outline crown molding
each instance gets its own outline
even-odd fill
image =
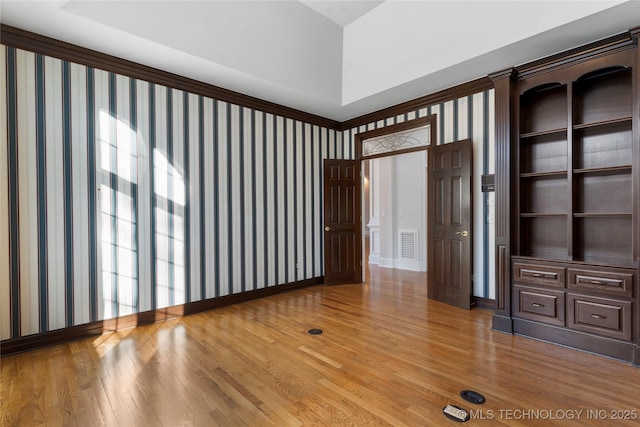
[[[448,101],[488,90],[493,88],[493,81],[488,77],[481,77],[481,78],[449,88],[399,104],[345,121],[340,124],[340,130],[345,131],[363,125],[371,123],[409,112],[432,105]]]
[[[633,30],[631,30],[580,46],[543,58],[524,64],[515,67],[518,79],[525,79],[537,75],[574,65],[589,60],[616,52],[634,48]],[[636,28],[635,31],[640,33],[640,28]]]
[[[258,110],[335,130],[339,128],[340,122],[309,113],[212,85],[130,61],[27,31],[0,23],[0,40],[3,45],[30,51],[64,60],[146,81],[241,106]]]
[[[0,23],[0,39],[2,44],[108,71],[170,87],[222,101],[319,126],[338,131],[344,131],[437,104],[492,89],[495,81],[505,78],[521,79],[571,65],[601,55],[632,48],[637,44],[640,37],[640,27],[550,56],[514,67],[499,71],[483,77],[341,122],[205,83],[113,56]]]

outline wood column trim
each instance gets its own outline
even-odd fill
[[[495,125],[496,155],[495,184],[495,214],[496,222],[495,226],[496,234],[495,238],[496,258],[496,311],[493,322],[493,328],[505,332],[512,333],[511,308],[511,276],[510,272],[511,238],[511,198],[512,194],[511,179],[511,144],[514,133],[513,124],[514,106],[514,91],[516,72],[512,67],[495,73],[489,76],[494,83],[495,97]]]
[[[640,26],[634,28],[629,31],[632,42],[636,45],[634,66],[632,72],[633,109],[632,132],[632,141],[635,141],[632,148],[632,162],[634,166],[632,178],[632,187],[636,193],[640,190],[640,171],[638,167],[640,166],[640,147],[637,143],[640,139],[640,52],[638,52],[638,47],[640,39]],[[637,277],[640,277],[640,227],[638,218],[640,218],[640,197],[636,196],[633,208],[633,218],[635,218],[636,229],[632,231],[633,239],[632,244],[633,252],[632,256],[638,273]],[[634,322],[632,326],[633,332],[633,339],[636,345],[635,352],[634,364],[640,365],[640,291],[636,291],[635,298],[634,311],[632,315]],[[636,290],[640,289],[636,283]]]

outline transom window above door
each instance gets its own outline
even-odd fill
[[[369,138],[362,140],[362,158],[366,158],[376,156],[383,154],[392,153],[429,146],[431,142],[431,122],[425,125],[392,133]]]

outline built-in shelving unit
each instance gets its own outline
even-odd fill
[[[639,94],[637,44],[630,42],[624,47],[592,49],[565,59],[560,55],[546,63],[542,61],[522,74],[514,73],[509,81],[502,80],[496,90],[499,116],[510,120],[498,125],[499,142],[510,145],[509,150],[499,150],[496,186],[510,184],[509,192],[498,192],[498,197],[507,197],[511,213],[497,219],[497,230],[508,230],[508,241],[497,235],[498,266],[497,311],[493,327],[640,363],[639,256],[639,188],[640,148],[638,138]],[[514,137],[499,139],[510,132]],[[499,111],[506,105],[511,111]]]
[[[549,257],[566,259],[567,215],[566,199],[568,182],[567,165],[568,158],[567,141],[567,90],[564,84],[549,83],[528,92],[521,96],[520,110],[519,181],[520,195],[520,242],[521,254],[533,257]]]
[[[573,260],[624,266],[633,265],[631,236],[633,228],[632,203],[634,196],[632,192],[632,115],[633,101],[632,68],[625,66],[612,66],[592,71],[580,77],[573,84],[573,163],[572,167],[573,179],[574,219]]]
[[[520,135],[517,150],[519,158],[519,193],[518,255],[565,261],[599,262],[622,266],[633,264],[630,234],[632,229],[632,175],[632,68],[623,66],[610,66],[589,72],[573,81],[545,83],[526,90],[519,99]]]

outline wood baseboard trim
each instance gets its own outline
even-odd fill
[[[28,351],[65,342],[87,338],[105,333],[154,323],[177,317],[189,315],[287,292],[323,284],[324,280],[323,275],[315,278],[245,292],[178,305],[90,323],[42,333],[6,340],[0,342],[0,357]]]
[[[509,334],[513,334],[513,322],[511,317],[499,315],[500,314],[494,314],[492,321],[492,330]]]
[[[495,310],[496,308],[496,301],[492,299],[474,296],[473,299],[473,306],[474,308],[491,310]]]
[[[634,358],[637,358],[636,346],[632,343],[620,341],[604,337],[595,336],[578,331],[569,330],[551,325],[548,325],[522,319],[514,318],[513,323],[514,334],[536,339],[554,344],[557,344],[579,350],[627,362],[635,363]]]

